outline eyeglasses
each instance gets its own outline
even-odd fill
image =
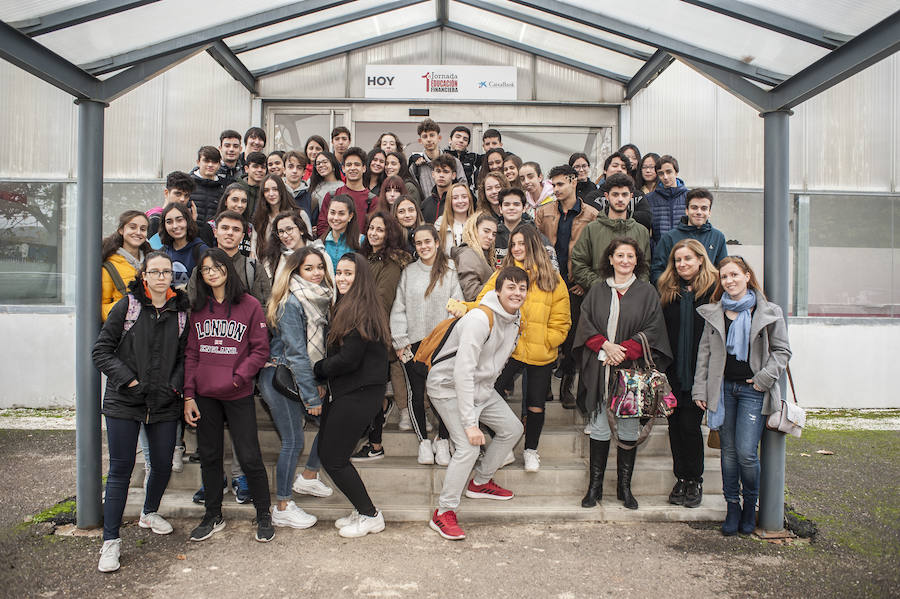
[[[291,234],[298,229],[296,226],[290,226],[292,227],[287,227],[282,229],[278,229],[277,232],[278,237],[283,237]]]
[[[151,278],[159,279],[163,279],[170,278],[174,275],[172,270],[158,270],[154,269],[146,272],[146,275]]]
[[[215,271],[221,273],[225,271],[224,267],[218,265],[213,266],[205,266],[200,268],[201,275],[209,275]]]

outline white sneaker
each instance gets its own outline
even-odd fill
[[[399,421],[398,426],[399,430],[404,431],[408,431],[412,430],[412,426],[408,409],[401,409],[399,413]]]
[[[339,535],[346,538],[355,538],[364,536],[370,533],[377,533],[383,531],[385,527],[385,522],[382,514],[379,510],[376,515],[371,517],[360,514],[355,521],[346,526],[342,527],[339,531]]]
[[[100,556],[97,569],[101,572],[112,572],[117,570],[121,567],[119,561],[121,540],[120,538],[105,540],[100,551]]]
[[[173,454],[172,471],[178,473],[182,472],[184,468],[184,464],[183,460],[185,452],[185,446],[175,446]]]
[[[154,512],[146,514],[142,513],[139,519],[139,526],[142,528],[149,528],[155,533],[161,535],[169,534],[173,532],[173,527],[161,516],[158,513]]]
[[[506,457],[501,464],[501,468],[514,462],[515,462],[515,456],[512,450],[510,450]]]
[[[591,424],[589,420],[585,425],[583,432],[584,434],[589,435],[591,432]]]
[[[317,497],[330,497],[333,493],[333,489],[322,482],[317,472],[315,479],[305,479],[302,474],[298,474],[292,486],[292,490],[297,493],[311,495]]]
[[[305,529],[311,527],[316,524],[317,520],[316,516],[309,514],[296,505],[294,501],[289,501],[284,510],[279,510],[276,504],[270,507],[273,525],[283,527],[289,527],[299,529]]]
[[[334,523],[336,528],[340,529],[349,525],[356,521],[359,517],[359,513],[354,509],[349,515],[338,519]]]
[[[523,453],[525,466],[524,467],[526,472],[535,472],[539,471],[540,465],[540,457],[537,451],[532,449],[526,449]]]
[[[446,466],[450,463],[451,457],[449,444],[449,440],[445,439],[437,439],[433,441],[434,455],[434,462],[441,466]]]
[[[420,442],[418,453],[417,461],[419,464],[428,465],[434,464],[434,454],[431,440],[425,439]]]

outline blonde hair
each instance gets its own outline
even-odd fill
[[[452,232],[452,228],[455,223],[455,215],[452,206],[452,193],[457,188],[463,188],[466,192],[468,199],[467,218],[473,214],[474,210],[474,200],[470,191],[467,185],[462,183],[455,183],[447,190],[444,210],[441,219],[440,227],[438,232],[442,243],[446,242],[448,232]],[[455,237],[451,234],[453,246],[455,246]]]
[[[559,282],[559,277],[550,260],[547,250],[544,246],[537,228],[532,223],[521,223],[510,233],[509,244],[510,248],[502,263],[501,268],[518,266],[511,250],[513,239],[516,235],[522,235],[524,239],[526,252],[522,267],[528,274],[530,282],[535,284],[538,288],[546,292],[551,292],[556,289]]]
[[[677,250],[687,248],[697,256],[701,262],[699,271],[691,282],[694,297],[698,298],[704,295],[718,283],[718,272],[712,264],[702,244],[694,239],[683,239],[674,245],[668,257],[666,269],[657,281],[657,287],[659,291],[662,305],[666,306],[674,302],[681,294],[681,278],[675,267],[675,255]]]
[[[283,313],[284,306],[291,295],[290,288],[290,282],[293,275],[297,274],[299,269],[310,255],[318,256],[325,268],[325,277],[323,281],[329,288],[334,286],[328,270],[324,255],[320,250],[312,246],[305,246],[286,256],[283,268],[276,271],[269,300],[266,306],[266,319],[269,326],[272,330],[277,330],[280,317]]]
[[[488,212],[478,211],[470,216],[467,220],[464,226],[462,235],[463,243],[472,248],[483,258],[485,262],[492,270],[496,267],[493,260],[488,258],[495,256],[495,242],[492,241],[489,250],[483,250],[478,235],[478,228],[482,223],[487,221],[492,222],[496,225],[496,219]]]

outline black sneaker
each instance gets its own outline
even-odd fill
[[[256,540],[260,542],[269,542],[275,537],[275,530],[272,521],[271,515],[268,512],[264,515],[258,516],[255,521],[257,525],[257,531],[255,537]]]
[[[375,450],[371,443],[365,443],[359,451],[352,455],[350,459],[353,462],[363,462],[379,460],[385,458],[385,453],[383,448]]]
[[[192,501],[197,504],[203,505],[205,502],[205,489],[202,485],[198,491],[196,491],[192,498]]]
[[[678,478],[672,490],[669,495],[668,500],[669,503],[675,505],[683,505],[685,498],[685,492],[687,481],[684,479]]]
[[[214,515],[207,515],[204,516],[200,524],[191,532],[190,541],[202,541],[207,539],[217,532],[222,531],[225,527],[225,522],[222,514]]]
[[[701,504],[703,492],[702,491],[702,481],[691,480],[686,483],[685,488],[684,501],[683,506],[689,508],[693,508],[697,507]]]

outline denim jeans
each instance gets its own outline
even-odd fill
[[[289,500],[292,496],[292,484],[301,452],[304,446],[304,415],[305,411],[302,403],[287,398],[275,389],[273,383],[275,367],[266,367],[261,370],[258,380],[258,386],[263,398],[270,410],[272,418],[281,439],[281,447],[276,466],[276,499],[281,500]]]
[[[176,434],[176,422],[172,421],[149,424],[106,416],[108,448],[110,458],[103,509],[104,515],[103,538],[107,540],[119,538],[119,530],[128,495],[128,487],[135,462],[135,448],[140,430],[146,431],[150,458],[150,474],[145,495],[143,513],[152,513],[157,511],[171,474],[172,460]]]
[[[721,464],[724,497],[728,503],[738,503],[742,491],[744,502],[755,505],[759,494],[760,466],[758,448],[765,425],[765,419],[761,413],[764,397],[763,393],[755,390],[751,384],[725,380],[723,387],[724,391],[725,419],[719,431],[721,447]]]

